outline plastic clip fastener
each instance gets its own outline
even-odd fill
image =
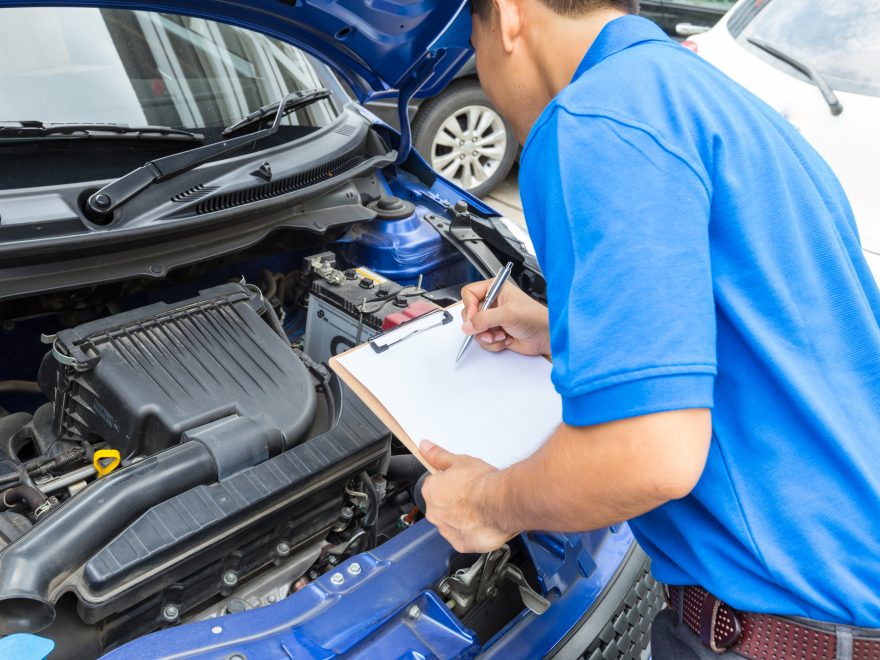
[[[94,452],[93,459],[93,464],[99,479],[113,472],[121,464],[121,456],[119,451],[115,449],[99,449]]]
[[[453,318],[449,312],[443,309],[436,309],[404,323],[396,327],[374,336],[370,342],[370,347],[377,353],[382,353],[397,344],[419,333],[451,322]]]

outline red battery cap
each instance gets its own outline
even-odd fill
[[[404,323],[437,309],[438,305],[425,300],[417,300],[409,305],[401,311],[390,314],[384,318],[381,330],[384,331],[394,328]]]

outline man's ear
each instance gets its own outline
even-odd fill
[[[507,54],[512,52],[515,44],[521,35],[523,26],[523,13],[522,0],[494,0],[495,9],[498,13],[499,30],[502,41],[502,47]]]

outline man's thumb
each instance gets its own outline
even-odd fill
[[[420,452],[427,462],[433,467],[438,470],[445,470],[452,466],[458,454],[451,453],[427,440],[423,440],[420,444]]]

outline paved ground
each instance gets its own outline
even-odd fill
[[[500,213],[521,225],[525,228],[525,224],[519,192],[518,179],[518,167],[515,166],[506,180],[499,185],[487,196],[482,199]]]

